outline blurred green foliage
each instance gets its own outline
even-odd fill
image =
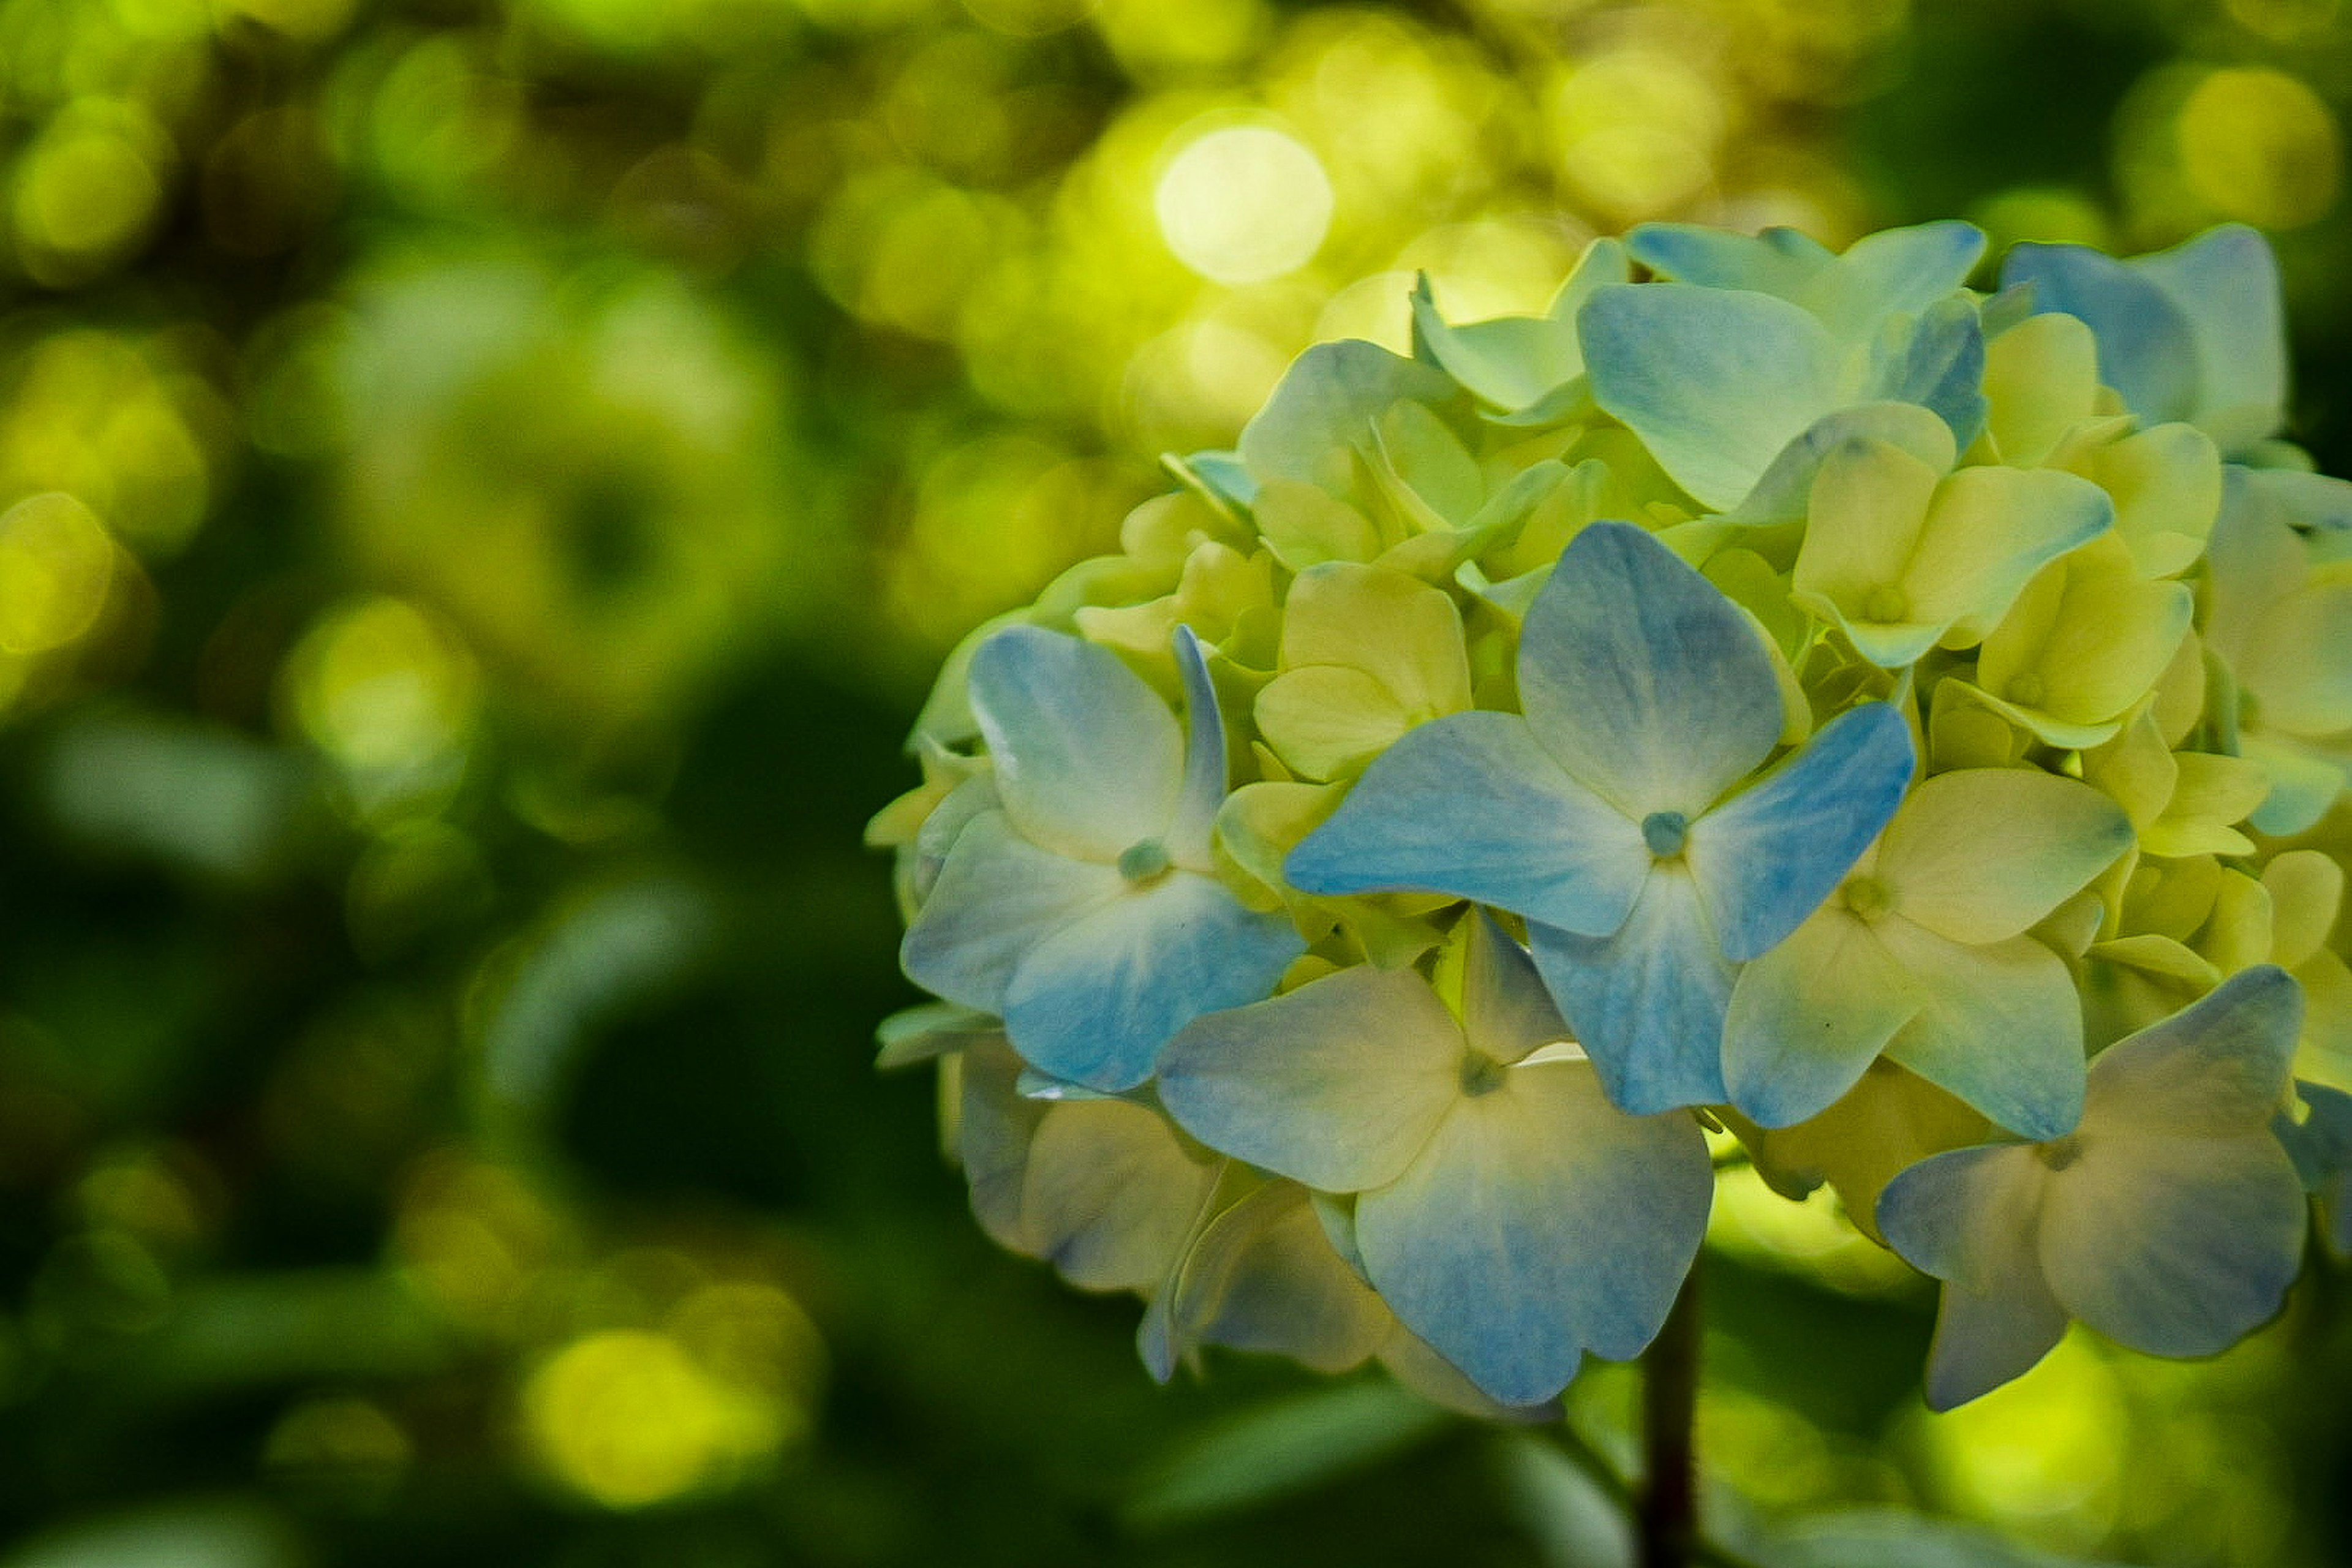
[[[1437,0],[1389,5],[1163,0],[0,0],[0,1531],[17,1566],[1408,1561],[1606,1563],[1622,1549],[1587,1481],[1541,1438],[1472,1427],[1370,1384],[1328,1388],[1237,1357],[1163,1392],[1134,1364],[1129,1307],[1077,1297],[985,1243],[936,1150],[927,1087],[870,1072],[871,1025],[904,999],[887,869],[857,847],[862,819],[913,777],[897,748],[935,663],[967,628],[1110,542],[1161,450],[1226,443],[1295,351],[1323,335],[1402,342],[1414,270],[1456,320],[1537,306],[1588,236],[1650,217],[1800,224],[1835,244],[1877,224],[1957,214],[2019,237],[2152,247],[2227,216],[2270,227],[2286,264],[2301,374],[2297,435],[2336,472],[2352,470],[2352,224],[2340,195],[2352,13],[2340,0]],[[2036,1546],[2162,1563],[2327,1563],[2349,1554],[2341,1267],[2322,1266],[2280,1323],[2212,1366],[2124,1360],[2079,1337],[2016,1388],[1937,1420],[1916,1399],[1927,1299],[1867,1246],[1731,1178],[1717,1216],[1703,1443],[1726,1531],[1789,1563],[1876,1561],[2025,1561],[1875,1513],[1795,1529],[1774,1521],[1846,1504],[1959,1516]],[[1632,1384],[1608,1370],[1579,1383],[1575,1429],[1622,1456]]]

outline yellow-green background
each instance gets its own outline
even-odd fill
[[[928,1083],[871,1073],[871,1026],[904,1001],[886,865],[858,847],[863,818],[914,779],[897,748],[936,662],[962,632],[1114,539],[1164,450],[1227,444],[1295,351],[1322,335],[1402,342],[1416,268],[1456,319],[1537,308],[1587,237],[1651,217],[1799,225],[1836,244],[1881,224],[1961,215],[2007,237],[2156,247],[2222,218],[2264,226],[2283,255],[2296,342],[2295,431],[2334,472],[2352,471],[2352,220],[2341,194],[2352,25],[2345,0],[1439,0],[1375,6],[1210,0],[0,0],[0,1563],[99,1568],[299,1568],[299,1564],[1594,1563],[1592,1503],[1540,1441],[1430,1416],[1381,1390],[1227,1357],[1161,1391],[1132,1358],[1133,1302],[1083,1298],[982,1241],[937,1152]],[[1990,1525],[2036,1547],[2140,1563],[2322,1565],[2351,1557],[2352,1361],[2340,1265],[2320,1265],[2279,1323],[2211,1365],[2158,1364],[2078,1337],[2015,1388],[1936,1420],[1916,1392],[1931,1296],[1818,1205],[1787,1206],[1735,1173],[1718,1204],[1702,1444],[1728,1534],[1826,1508],[1892,1505]],[[1579,1385],[1579,1418],[1607,1444],[1632,1389],[1606,1372]]]

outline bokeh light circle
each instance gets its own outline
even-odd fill
[[[80,638],[99,617],[114,569],[115,549],[107,530],[81,502],[61,492],[49,492],[23,500],[0,515],[0,654],[30,655],[47,652]]]
[[[2180,110],[2178,128],[2183,174],[2192,192],[2213,210],[2228,216],[2274,228],[2298,227],[2326,215],[2338,194],[2343,148],[2340,130],[2329,107],[2303,80],[2280,71],[2259,68],[2234,68],[2211,70],[2190,90]]]
[[[1294,272],[1311,260],[1323,243],[1332,217],[1334,200],[1330,181],[1316,154],[1288,132],[1263,124],[1229,124],[1194,135],[1171,157],[1155,189],[1154,206],[1162,237],[1178,258],[1200,276],[1232,286],[1263,282]]]

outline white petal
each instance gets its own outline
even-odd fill
[[[2086,1131],[2074,1163],[2051,1176],[2039,1243],[2042,1270],[2065,1310],[2105,1335],[2148,1353],[2176,1356],[2215,1354],[2276,1313],[2299,1269],[2307,1220],[2303,1186],[2285,1152],[2267,1131],[2234,1138],[2098,1137]]]
[[[1177,1273],[1170,1325],[1171,1344],[1177,1355],[1200,1342],[1292,1356],[1316,1371],[1338,1373],[1376,1353],[1393,1329],[1396,1321],[1377,1295],[1357,1277],[1327,1241],[1306,1189],[1290,1182],[1272,1182],[1258,1188],[1209,1222]]]
[[[2084,1130],[2197,1137],[2226,1136],[2264,1129],[2284,1097],[2303,1009],[2300,987],[2284,971],[2263,964],[2231,976],[2195,1004],[2111,1047],[2094,1059]]]
[[[1868,924],[1841,908],[1824,908],[1782,942],[1743,968],[1733,990],[1726,1023],[1722,1061],[1730,1104],[1765,1128],[1787,1128],[1825,1110],[1850,1089],[1896,1032],[1919,1011],[1924,998]]]
[[[1389,1182],[1405,1168],[1459,1097],[1465,1048],[1459,1027],[1426,981],[1415,973],[1357,966],[1307,984],[1278,998],[1200,1018],[1171,1043],[1160,1063],[1159,1091],[1171,1114],[1198,1139],[1226,1153],[1328,1192],[1353,1192]]]
[[[1177,805],[1182,774],[1182,742],[1175,718],[1160,698],[1112,652],[1076,637],[1034,626],[1014,626],[993,635],[973,655],[970,681],[971,705],[993,763],[994,780],[1008,814],[1032,841],[1077,858],[1113,862],[1129,846],[1165,834]]]
[[[1094,1289],[1143,1289],[1156,1282],[1171,1265],[1213,1176],[1213,1165],[1186,1146],[1163,1116],[1129,1101],[1108,1099],[1053,1103],[1034,1131],[1020,1192],[1024,1232],[1041,1255],[1075,1285]]]
[[[935,883],[901,942],[901,965],[910,979],[947,1000],[992,1014],[1002,1014],[1008,986],[1022,957],[1045,938],[1118,897],[1126,885],[1114,867],[1076,860],[1039,847],[1021,836],[1003,811],[989,810],[977,814],[957,837]]]

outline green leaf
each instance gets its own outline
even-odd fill
[[[1121,1512],[1129,1526],[1153,1531],[1252,1510],[1400,1457],[1428,1441],[1450,1421],[1445,1413],[1383,1378],[1343,1383],[1269,1403],[1179,1445],[1141,1477]]]

